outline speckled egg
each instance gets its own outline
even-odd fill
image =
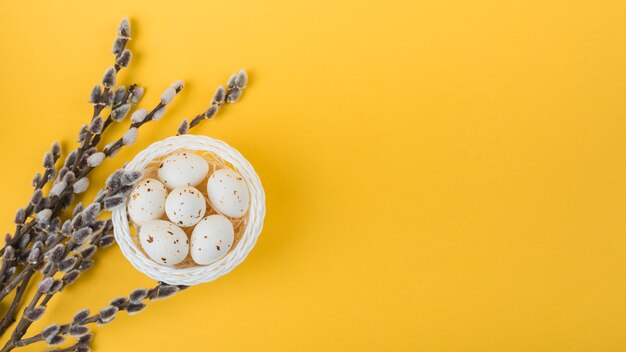
[[[168,217],[174,224],[184,227],[189,227],[198,223],[204,216],[206,212],[206,202],[201,192],[197,189],[193,187],[188,186],[173,189],[167,197],[165,204],[165,210]]]
[[[170,266],[175,265],[183,261],[189,252],[189,242],[185,233],[181,228],[168,221],[162,220],[153,220],[145,223],[140,229],[139,235],[141,246],[151,259],[158,263]]]
[[[173,154],[167,157],[160,165],[158,171],[158,177],[169,189],[173,189],[186,186],[196,186],[202,182],[207,176],[209,168],[207,161],[200,156],[192,152],[182,151]]]
[[[139,181],[131,192],[128,204],[128,213],[131,219],[135,224],[140,226],[148,221],[161,218],[165,212],[165,204],[167,193],[167,189],[159,180],[152,178],[146,178],[146,179]]]
[[[229,251],[233,244],[234,240],[234,231],[232,223],[222,215],[217,214],[208,216],[200,221],[194,229],[191,238],[191,256],[196,263],[202,265],[206,265],[214,262],[220,259]]]
[[[211,174],[207,182],[207,193],[210,203],[214,209],[227,216],[234,218],[238,218],[245,215],[249,206],[249,191],[247,185],[242,176],[233,170],[229,169],[220,169]]]

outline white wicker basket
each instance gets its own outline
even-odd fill
[[[184,135],[170,138],[154,143],[137,155],[131,162],[126,165],[126,170],[144,171],[155,160],[182,149],[202,152],[227,164],[242,175],[249,188],[250,194],[250,206],[242,236],[234,248],[221,259],[209,265],[185,267],[185,268],[165,266],[150,259],[139,247],[137,236],[131,230],[127,215],[126,204],[117,208],[113,211],[112,217],[115,238],[123,254],[137,270],[156,280],[170,284],[185,285],[189,286],[212,281],[231,271],[244,260],[254,246],[263,226],[265,214],[265,195],[258,176],[250,164],[238,151],[221,141],[204,136]]]

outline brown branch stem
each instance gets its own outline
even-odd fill
[[[8,310],[5,315],[0,322],[0,336],[4,335],[6,331],[15,321],[15,317],[17,309],[20,303],[28,285],[25,281],[19,287],[16,292],[16,295],[13,300]]]

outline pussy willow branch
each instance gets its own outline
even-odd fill
[[[52,296],[59,291],[76,280],[81,272],[90,268],[92,264],[87,267],[81,268],[84,259],[91,260],[89,258],[94,255],[97,247],[92,247],[89,256],[83,255],[77,257],[76,261],[63,270],[65,274],[61,280],[53,280],[53,275],[60,271],[61,261],[78,245],[86,242],[88,236],[96,236],[106,228],[106,223],[100,231],[93,232],[85,236],[76,234],[81,230],[75,231],[70,238],[66,245],[60,245],[60,243],[51,243],[52,249],[49,249],[45,256],[48,263],[43,271],[44,278],[39,284],[38,289],[25,309],[24,314],[20,319],[16,328],[13,333],[10,341],[17,341],[23,336],[32,322],[38,320],[45,311],[46,305]],[[124,197],[135,182],[141,175],[136,173],[128,184],[121,184],[114,188],[111,181],[107,186],[107,193],[101,200],[92,204],[92,211],[95,213],[88,216],[94,219],[106,204],[108,199],[119,196],[122,191]],[[47,295],[41,305],[36,306],[43,295]],[[122,177],[123,172],[119,172],[115,175]],[[53,289],[55,282],[58,287]],[[81,229],[87,229],[87,227],[81,227]],[[82,212],[79,216],[83,216]]]
[[[49,263],[43,270],[44,278],[42,282],[59,271],[59,267],[58,262],[63,258],[67,256],[71,250],[75,248],[76,241],[73,236],[65,246],[58,247],[64,238],[60,235],[57,240],[51,242],[48,251],[43,257]],[[43,290],[40,281],[39,292],[38,290],[25,310],[32,309],[44,293],[48,294],[45,301],[47,303],[53,294],[66,285],[60,285],[60,282],[56,282],[48,281],[52,284],[55,283],[59,288],[54,290],[49,289]],[[94,223],[96,229],[93,233],[95,238],[92,243],[100,239],[101,234],[105,232],[110,232],[112,228],[110,220],[108,221],[100,221],[97,225]],[[37,263],[31,262],[27,268],[23,271],[24,275],[23,282],[21,287],[25,287],[34,273],[36,268],[41,267],[43,263]],[[24,291],[17,291],[12,306],[20,302]],[[3,318],[3,322],[14,320],[11,309]],[[77,261],[77,265],[67,267],[64,271],[72,269],[82,264],[81,261]],[[94,203],[93,209],[99,210],[102,203]],[[89,257],[84,258],[89,260],[90,256],[95,253],[95,246]],[[6,323],[2,325],[3,333],[6,329]],[[68,284],[65,275],[62,282]],[[77,271],[71,275],[76,276],[73,280],[77,279]],[[86,270],[91,266],[78,269]],[[65,252],[58,252],[64,248]],[[77,216],[83,216],[82,213]],[[104,245],[99,246],[104,248]],[[89,216],[93,217],[94,215]]]
[[[204,120],[207,120],[215,116],[220,106],[224,103],[235,103],[239,98],[247,82],[247,74],[242,70],[238,73],[233,75],[229,81],[229,89],[227,92],[221,85],[217,90],[211,102],[211,106],[205,113],[198,115],[203,117],[192,120],[194,127]],[[149,121],[153,121],[159,112],[163,110],[170,99],[162,97],[161,102],[141,119],[137,118],[128,129],[138,128]],[[44,310],[48,302],[56,291],[47,294],[40,306],[36,305],[45,293],[40,290],[35,295],[27,306],[25,311],[32,311],[43,308]],[[11,339],[7,344],[9,347],[11,341],[19,341],[33,321],[24,316],[20,320],[16,329],[12,335]],[[124,144],[123,137],[105,147],[105,155],[115,154],[116,149],[121,148]],[[53,276],[57,271],[53,265],[45,274],[44,280]],[[182,88],[182,85],[174,85],[174,94],[178,94]],[[106,198],[103,197],[99,204],[104,207]],[[66,252],[73,247],[71,240],[66,249]],[[239,82],[238,86],[235,81]]]
[[[39,334],[15,342],[15,347],[20,347],[29,345],[44,340],[51,345],[56,345],[61,343],[69,336],[78,336],[79,340],[75,346],[86,346],[91,341],[92,337],[88,329],[81,329],[86,325],[95,323],[99,325],[103,325],[112,321],[116,316],[119,311],[127,311],[129,315],[136,314],[143,310],[146,306],[147,302],[169,297],[188,287],[180,285],[169,285],[162,283],[158,283],[157,286],[151,289],[138,289],[134,291],[127,297],[120,297],[111,301],[110,305],[101,309],[99,313],[90,315],[88,310],[80,310],[74,317],[73,322],[62,325],[53,324],[47,327]],[[81,338],[85,343],[81,343]]]
[[[67,156],[63,165],[56,165],[61,155],[60,145],[56,142],[44,158],[44,175],[37,174],[33,182],[34,192],[28,205],[16,213],[16,230],[13,236],[7,234],[5,246],[0,252],[3,256],[0,268],[0,302],[16,288],[16,293],[7,311],[0,322],[1,336],[15,320],[15,314],[25,295],[30,281],[40,271],[43,276],[9,339],[0,352],[44,340],[50,345],[58,345],[69,335],[79,337],[75,344],[60,351],[88,351],[88,345],[92,338],[85,325],[91,323],[105,324],[111,321],[119,309],[134,314],[145,308],[144,299],[152,300],[168,297],[185,287],[161,284],[151,290],[139,289],[132,292],[128,298],[118,298],[93,317],[83,311],[79,312],[72,323],[61,326],[53,324],[37,335],[27,339],[22,339],[33,322],[38,320],[45,312],[48,302],[59,292],[77,280],[81,273],[91,268],[97,251],[114,243],[111,220],[96,220],[102,211],[121,206],[141,174],[119,170],[107,178],[106,185],[96,196],[94,202],[84,208],[81,203],[75,205],[71,217],[62,223],[61,214],[73,204],[76,195],[84,192],[89,186],[88,174],[106,159],[115,155],[122,147],[132,145],[137,138],[139,128],[149,122],[158,120],[164,115],[167,106],[184,87],[181,81],[174,82],[161,96],[160,101],[151,111],[140,109],[132,113],[131,124],[123,136],[98,151],[103,134],[112,123],[123,121],[131,109],[141,98],[143,89],[134,85],[114,89],[117,73],[130,62],[131,52],[125,47],[130,37],[130,23],[126,19],[120,24],[113,48],[116,63],[104,73],[101,84],[93,89],[90,98],[94,108],[90,124],[83,126],[79,134],[79,146]],[[224,103],[234,103],[240,98],[248,79],[244,70],[230,77],[226,88],[220,86],[214,94],[209,108],[189,122],[183,121],[177,134],[184,134],[204,120],[212,118]],[[100,117],[106,107],[111,109],[107,119]],[[51,190],[44,196],[42,188],[51,182]]]
[[[33,225],[25,224],[21,221],[17,221],[17,215],[16,218],[16,228],[13,235],[7,234],[6,243],[4,247],[0,251],[0,255],[3,255],[7,245],[14,245],[20,241],[22,235],[29,231]],[[46,167],[45,171],[43,175],[37,173],[33,181],[35,192],[39,191],[57,174],[55,169]],[[23,210],[23,217],[26,218],[33,214],[34,204],[30,201],[25,208],[19,210]],[[56,142],[53,146],[53,150],[60,148]],[[55,163],[58,157],[54,158]],[[52,155],[57,155],[57,153],[53,153]]]
[[[102,129],[102,133],[94,135],[89,144],[87,149],[93,148],[97,146],[100,141],[104,131],[111,125],[114,121],[112,114],[108,114],[110,115],[104,121]],[[125,102],[131,102],[130,100],[133,96],[135,89],[137,89],[137,85],[133,83],[126,92],[124,99]],[[114,109],[121,106],[121,102],[120,104],[112,108]],[[143,93],[143,89],[139,88],[141,91],[140,95]]]
[[[130,51],[126,50],[126,45],[130,39],[130,28],[130,24],[126,25],[123,20],[122,24],[118,29],[118,36],[114,43],[113,52],[116,58],[114,66],[115,76],[120,71],[122,67],[126,67],[130,60],[130,56],[128,56],[128,60],[124,59],[120,64],[123,55],[130,55]],[[107,82],[103,80],[104,89],[98,100],[94,98],[93,114],[91,121],[98,117],[106,105],[106,100],[110,93],[111,87],[114,82]],[[79,161],[83,154],[91,143],[92,131],[88,130],[80,146],[77,150],[77,158]],[[122,29],[122,26],[128,27],[129,31],[128,35],[125,33],[121,33],[126,29]],[[78,170],[78,164],[75,164],[72,170],[75,174]],[[99,89],[99,87],[94,89]]]
[[[247,76],[243,70],[231,78],[228,92],[221,86],[215,93],[211,103],[211,107],[205,113],[198,115],[203,117],[194,119],[194,123],[192,127],[198,125],[201,121],[212,118],[217,112],[219,107],[225,102],[232,103],[236,102],[245,86],[247,80]],[[43,313],[48,302],[52,297],[56,291],[50,292],[39,290],[31,300],[26,308],[25,312],[35,312],[39,310]],[[5,347],[7,351],[17,346],[21,339],[35,319],[30,319],[25,315],[20,320],[10,340]],[[156,114],[164,108],[168,99],[165,98],[149,113],[142,119],[137,119],[131,125],[129,129],[137,128],[149,121],[153,120]],[[106,147],[104,152],[111,151],[113,152],[124,144],[122,138]],[[121,308],[125,309],[129,307],[135,310],[141,310],[146,305],[138,304],[134,304],[130,301],[125,305],[117,306],[116,310]],[[53,266],[47,271],[45,271],[45,280],[52,277],[58,270]],[[70,330],[71,325],[65,325],[59,330],[61,334]],[[99,320],[98,316],[94,316],[87,322],[95,322]],[[148,294],[148,297],[159,292],[157,288]],[[175,93],[178,93],[183,86],[174,88]],[[38,307],[37,304],[45,293],[44,299]],[[28,340],[34,342],[38,341],[36,338]],[[76,348],[82,347],[82,344],[76,344]],[[235,93],[228,93],[236,91],[236,98],[233,97]],[[69,244],[65,250],[71,249]],[[239,86],[234,82],[239,81]],[[58,339],[49,342],[56,342]],[[43,333],[40,338],[43,339]]]
[[[149,122],[157,120],[161,117],[165,110],[167,103],[171,102],[171,99],[166,102],[161,101],[148,113],[141,119],[137,119],[130,124],[129,131],[137,129]],[[34,272],[36,268],[35,264],[29,263],[21,274],[17,277],[7,286],[8,290],[0,291],[0,301],[22,281],[27,278],[29,279],[33,276],[26,273]],[[104,148],[103,154],[105,158],[113,156],[124,146],[134,144],[134,139],[130,141],[122,137]],[[22,330],[25,332],[30,323],[22,319],[18,324],[16,331],[19,339]],[[37,292],[27,307],[27,309],[34,309],[38,301],[42,297],[42,292]],[[80,179],[90,173],[96,166],[88,166],[82,170],[77,179]],[[173,88],[174,94],[178,94],[183,88],[182,84],[176,82]],[[58,244],[63,239],[59,237],[59,240],[52,243],[44,249],[48,251]],[[71,188],[67,187],[60,195],[61,198],[71,193]],[[62,210],[58,202],[52,213],[56,214]],[[22,298],[15,296],[18,300]],[[51,276],[47,273],[46,277]],[[0,330],[0,334],[4,331]],[[106,198],[101,201],[104,202]]]
[[[101,92],[99,86],[95,87],[90,99],[93,104],[92,122],[106,106],[112,105],[112,111],[117,107],[109,102],[111,97],[110,90],[111,86],[115,81],[115,75],[124,67],[128,65],[132,56],[130,51],[125,48],[127,43],[130,39],[130,24],[128,20],[124,19],[118,28],[118,35],[114,43],[113,50],[115,57],[114,67],[106,71],[103,79],[104,91]],[[16,229],[11,239],[7,241],[7,245],[13,245],[19,241],[23,235],[29,231],[36,224],[31,221],[26,225],[19,223],[16,225]],[[93,133],[87,128],[85,136],[82,140],[80,146],[76,150],[76,159],[80,161],[87,149],[95,145],[90,145],[89,141]],[[46,168],[44,175],[35,184],[35,191],[42,189],[45,185],[56,173],[53,168]],[[25,213],[26,217],[30,216],[34,209],[34,204],[29,203],[25,209]],[[53,153],[55,163],[60,156],[58,144],[54,145],[59,151]],[[77,173],[80,163],[75,163],[72,168],[72,173]],[[4,253],[5,248],[1,248],[0,255]],[[95,94],[96,90],[99,93]]]
[[[122,45],[114,45],[114,53],[117,51],[114,69],[115,73],[130,62],[130,51],[124,48],[126,43],[130,38],[130,23],[125,19],[118,28],[118,37],[115,44],[121,41]],[[51,157],[47,154],[44,163],[46,170],[43,178],[37,176],[34,181],[35,187],[35,192],[41,194],[41,189],[54,175],[58,176],[56,181],[61,181],[62,175],[55,170],[54,165],[60,156],[60,148],[55,143]],[[56,195],[57,202],[49,205],[54,206],[54,210],[47,218],[54,218],[67,206],[61,201],[71,196],[75,183],[83,179],[93,168],[83,169],[79,177],[72,177],[71,183],[67,185],[61,194]],[[27,246],[30,238],[26,241],[21,237],[39,225],[39,219],[34,218],[24,226],[23,221],[17,221],[18,227],[16,234],[13,238],[8,238],[7,246],[17,243],[22,244],[17,248],[10,247],[14,252],[18,252]],[[36,268],[35,264],[29,263],[0,293],[0,301],[22,281],[25,281],[23,285],[27,284]],[[109,98],[109,94],[99,94],[99,99],[93,99],[93,91],[91,101],[94,105],[94,118],[107,106],[112,106],[112,112],[116,108],[114,99]],[[89,150],[85,148],[88,142],[85,134],[81,140],[81,147],[74,152],[74,164],[66,160],[66,166],[70,166],[74,171],[81,168],[82,155]],[[19,218],[26,218],[25,214],[30,214],[37,209],[37,205],[50,201],[45,197],[39,196],[39,203],[31,201],[25,210]],[[0,324],[0,334],[6,330],[7,322],[13,321],[14,309],[9,309],[3,320],[4,324]],[[103,78],[103,84],[107,93],[114,77],[108,69]],[[133,94],[134,85],[125,96],[126,100],[132,96],[135,104],[140,98],[140,94]],[[23,292],[19,292],[10,307],[16,306],[20,302]],[[3,272],[7,271],[7,261],[3,261]],[[93,135],[100,135],[102,131],[93,131]],[[72,170],[67,170],[66,175],[73,174]],[[3,280],[10,279],[3,276]],[[59,242],[55,241],[51,246]],[[121,101],[118,105],[125,102]]]
[[[35,193],[41,193],[41,188],[53,175],[57,175],[57,183],[70,174],[74,175],[81,167],[83,156],[88,149],[84,148],[89,145],[87,135],[100,135],[104,130],[96,131],[85,129],[85,133],[82,137],[80,147],[68,156],[68,160],[73,154],[74,164],[66,160],[66,166],[71,166],[71,171],[65,167],[67,172],[63,174],[61,170],[57,173],[54,165],[60,156],[60,148],[56,142],[51,153],[44,158],[44,164],[46,171],[43,178],[35,182]],[[124,48],[130,37],[130,23],[125,18],[118,28],[118,37],[115,42],[113,51],[116,56],[114,68],[107,70],[103,78],[104,91],[108,92],[115,79],[111,72],[117,73],[121,68],[127,66],[130,61],[131,55],[129,50]],[[66,206],[63,200],[71,197],[74,184],[84,178],[93,168],[82,172],[78,177],[73,177],[65,188],[62,194],[56,195],[56,203],[50,206],[54,208],[50,217],[55,218]],[[30,241],[24,241],[23,237],[39,224],[36,217],[26,224],[22,221],[17,221],[18,227],[14,236],[5,245],[11,245],[21,241],[26,243],[14,249],[19,256],[21,249],[27,246]],[[92,94],[90,99],[94,105],[94,112],[92,122],[106,106],[111,106],[115,112],[115,97],[105,93]],[[41,197],[40,201],[36,204],[31,201],[20,217],[25,218],[35,211],[39,205],[49,202],[48,197]],[[19,282],[15,280],[8,285],[9,291],[15,288]],[[0,292],[0,302],[6,295],[6,289]],[[126,95],[127,100],[132,93]],[[98,93],[101,89],[96,86]],[[126,102],[119,101],[118,105]],[[7,265],[3,261],[3,268]]]
[[[7,311],[5,315],[0,322],[0,335],[4,333],[8,328],[12,324],[15,322],[15,317],[16,311],[28,285],[28,282],[23,282],[17,290],[16,293],[16,298],[12,302]],[[35,274],[33,272],[28,275]]]
[[[234,103],[239,100],[248,82],[248,77],[246,72],[242,69],[237,73],[233,74],[229,79],[226,88],[220,85],[215,92],[210,103],[210,107],[207,110],[193,118],[190,122],[183,120],[178,129],[177,135],[182,135],[187,134],[190,129],[198,125],[202,121],[213,118],[217,113],[222,105],[226,103]]]

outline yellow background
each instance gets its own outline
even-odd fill
[[[149,144],[172,134],[181,120],[207,108],[211,92],[242,66],[250,72],[250,83],[241,102],[223,109],[217,118],[194,131],[227,141],[249,159],[260,175],[267,194],[267,222],[257,247],[240,267],[219,281],[193,288],[170,300],[152,303],[145,312],[130,318],[124,313],[110,325],[96,329],[95,351],[622,351],[626,346],[626,25],[626,1],[420,1],[101,1],[1,1],[0,6],[0,199],[0,225],[10,231],[14,211],[30,197],[30,182],[46,149],[56,138],[69,148],[81,124],[91,117],[87,94],[113,60],[109,52],[119,20],[125,15],[133,19],[133,63],[120,77],[120,83],[138,82],[148,88],[142,106],[154,106],[163,88],[178,78],[188,83],[164,119],[141,130],[139,143],[106,163],[92,178],[93,185],[101,185],[107,175]],[[96,267],[54,301],[39,328],[49,323],[66,321],[80,308],[98,309],[115,297],[152,282],[130,266],[116,247],[99,254]]]

